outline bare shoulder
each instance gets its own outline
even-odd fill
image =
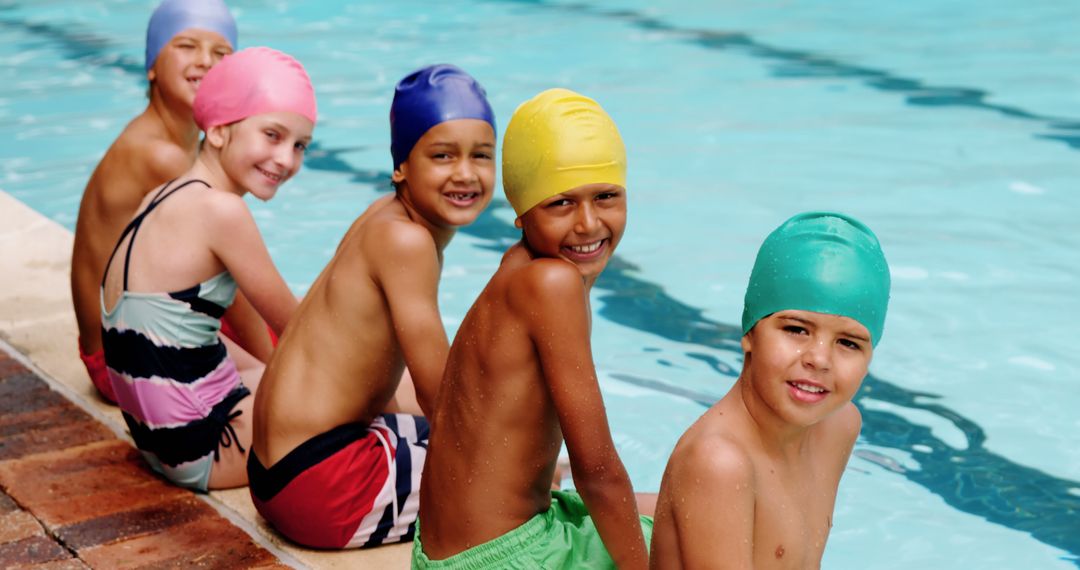
[[[848,402],[820,424],[823,429],[823,437],[836,445],[851,447],[855,442],[860,432],[862,423],[861,413],[853,402]]]
[[[388,298],[416,299],[415,295],[421,295],[425,302],[433,299],[441,273],[440,254],[434,239],[427,229],[408,219],[381,213],[366,219],[349,235],[339,248],[335,263],[339,270],[348,273],[365,273],[372,279]]]
[[[189,192],[185,198],[189,200],[192,207],[197,209],[201,213],[200,217],[216,229],[227,232],[237,229],[239,224],[254,223],[254,219],[247,205],[241,197],[229,192],[217,191],[204,187],[198,192]]]
[[[425,228],[410,220],[391,217],[379,217],[372,220],[372,230],[381,234],[381,242],[386,246],[394,249],[402,253],[418,253],[435,247],[434,239]]]
[[[401,219],[391,216],[376,216],[368,220],[361,232],[366,234],[363,240],[365,255],[379,266],[383,262],[389,262],[397,266],[413,266],[438,262],[438,250],[433,237],[427,229],[407,219]]]
[[[725,568],[752,568],[755,534],[758,526],[758,498],[762,489],[758,482],[757,452],[753,444],[740,438],[739,422],[726,421],[721,410],[715,405],[685,433],[677,445],[664,475],[657,507],[657,523],[652,544],[659,559],[654,559],[653,566],[709,568],[718,567],[717,552],[724,552]],[[671,552],[678,552],[677,558],[672,558]]]
[[[744,445],[729,435],[715,429],[702,429],[687,432],[677,446],[671,459],[672,475],[679,481],[684,482],[693,481],[695,486],[706,481],[711,485],[722,485],[726,488],[736,488],[752,483],[755,471],[752,457]]]
[[[190,167],[193,159],[192,155],[179,146],[168,141],[158,138],[152,138],[141,146],[141,151],[144,156],[148,175],[157,179],[171,179],[177,177]]]
[[[190,167],[194,160],[193,149],[186,149],[165,137],[142,116],[132,121],[118,138],[111,151],[118,162],[125,165],[131,175],[143,185],[149,181],[153,181],[148,187],[156,186],[162,182],[178,177]]]
[[[578,269],[568,262],[558,259],[543,258],[530,261],[507,276],[510,281],[510,299],[515,307],[534,308],[548,306],[562,306],[566,304],[567,299],[584,299],[585,289],[584,282]]]

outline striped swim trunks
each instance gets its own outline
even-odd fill
[[[419,506],[419,486],[429,438],[429,425],[423,417],[400,414],[385,414],[378,417],[369,425],[354,423],[342,425],[307,440],[267,469],[252,451],[249,456],[248,469],[251,496],[258,512],[285,537],[304,546],[328,549],[363,548],[412,540]]]

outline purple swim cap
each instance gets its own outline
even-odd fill
[[[227,7],[222,0],[163,0],[151,16],[147,30],[146,53],[145,67],[147,72],[152,68],[161,49],[176,35],[184,30],[194,28],[216,32],[225,38],[235,50],[238,45],[236,24]]]
[[[316,98],[310,79],[302,65],[289,55],[267,47],[251,47],[226,56],[205,75],[200,84],[193,107],[193,114],[196,124],[204,131],[214,126],[233,123],[258,114],[285,111],[298,113],[315,123],[317,114]]]
[[[395,169],[408,158],[409,153],[419,139],[431,128],[443,122],[461,119],[479,119],[488,122],[497,133],[495,118],[484,89],[476,80],[458,67],[447,64],[438,64],[422,68],[408,75],[397,84],[390,112],[391,136],[391,151]]]

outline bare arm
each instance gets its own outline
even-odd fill
[[[560,260],[541,260],[524,269],[523,287],[513,289],[511,303],[527,324],[541,363],[545,380],[557,413],[569,454],[575,485],[589,511],[606,548],[619,568],[647,568],[648,558],[631,483],[613,443],[591,353],[589,317],[585,287],[578,269]]]
[[[387,302],[396,337],[415,388],[417,402],[426,416],[431,417],[449,352],[449,342],[440,316],[437,299],[441,268],[435,243],[428,232],[412,223],[390,222],[392,230],[387,232],[386,240],[367,250],[375,268],[376,277]]]
[[[753,569],[754,496],[753,467],[745,453],[733,443],[717,438],[708,438],[694,443],[682,453],[682,457],[672,463],[665,475],[665,487],[670,484],[671,518],[675,525],[681,559],[685,569]]]
[[[224,318],[229,324],[235,335],[234,341],[243,349],[263,363],[268,362],[274,348],[266,327],[265,323],[244,295],[242,291],[238,291],[232,305],[227,309]]]
[[[274,264],[258,230],[253,217],[241,198],[234,196],[220,196],[214,203],[210,216],[212,220],[208,232],[211,249],[237,282],[239,288],[251,305],[277,335],[281,335],[298,302]]]

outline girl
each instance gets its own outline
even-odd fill
[[[238,370],[218,335],[222,317],[239,288],[274,332],[280,335],[298,303],[274,265],[242,196],[249,193],[264,201],[273,197],[279,186],[298,172],[316,120],[316,102],[310,79],[301,65],[286,54],[263,47],[246,49],[226,57],[203,77],[193,106],[194,120],[206,134],[195,165],[183,175],[150,193],[122,234],[107,265],[101,291],[103,342],[111,383],[135,443],[153,468],[177,485],[199,490],[246,485],[245,462],[251,439],[251,408],[263,367]]]

